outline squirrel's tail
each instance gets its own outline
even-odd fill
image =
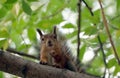
[[[77,57],[73,56],[73,53],[72,53],[70,48],[67,43],[67,41],[65,37],[61,32],[58,31],[56,32],[58,36],[57,35],[58,39],[57,37],[59,44],[60,42],[62,53],[67,56],[65,57],[68,57],[68,60],[66,65],[65,68],[70,70],[73,71],[80,71],[81,62],[80,61]]]
[[[66,42],[63,44],[62,45],[62,51],[69,59],[67,62],[66,66],[65,67],[65,68],[70,70],[73,71],[80,72],[81,70],[80,71],[81,64],[80,60],[74,56],[73,55],[70,48],[68,46]]]

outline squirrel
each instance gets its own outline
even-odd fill
[[[71,54],[70,50],[67,45],[66,42],[58,39],[58,36],[56,32],[57,29],[55,25],[53,31],[54,32],[47,34],[44,35],[41,31],[40,29],[37,29],[38,34],[39,32],[41,42],[40,53],[40,64],[46,64],[50,65],[49,62],[53,65],[52,66],[59,68],[63,68],[64,70],[64,68],[72,71],[77,71],[77,67],[75,65],[73,61],[73,58]]]

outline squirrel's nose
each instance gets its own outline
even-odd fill
[[[48,46],[52,46],[52,43],[49,39],[48,44]]]

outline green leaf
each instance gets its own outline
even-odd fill
[[[79,56],[80,60],[82,60],[85,53],[86,47],[86,45],[83,45],[80,50],[80,55]]]
[[[24,44],[26,43],[22,44],[18,47],[17,46],[17,50],[23,52],[27,53],[28,52],[28,48],[32,45]]]
[[[8,38],[9,36],[9,34],[6,28],[2,28],[0,31],[0,38]]]
[[[101,76],[102,74],[101,68],[104,67],[103,58],[102,57],[102,53],[100,51],[99,56],[96,56],[94,60],[91,62],[89,63],[91,63],[91,67],[90,68],[89,67],[87,71],[92,74]]]
[[[0,19],[6,15],[7,11],[3,6],[0,10]]]
[[[22,1],[22,6],[23,10],[26,14],[31,15],[32,14],[32,10],[29,5],[28,3],[23,0]]]
[[[31,41],[34,40],[35,40],[36,36],[36,33],[34,28],[32,27],[31,26],[28,30],[28,36]]]
[[[73,10],[75,11],[77,8],[77,4],[78,0],[69,0],[71,1],[66,1],[68,5],[68,7],[69,7]]]
[[[14,4],[10,3],[12,4],[4,3],[3,5],[5,9],[6,7],[7,11],[11,10],[13,8]]]
[[[4,39],[0,38],[0,48],[3,48],[3,50],[7,49],[9,45],[8,40],[9,39],[2,38]]]
[[[117,45],[119,46],[116,46],[117,53],[119,58],[120,58],[120,51],[119,53],[120,49],[120,45]],[[118,43],[120,44],[120,42]]]
[[[3,50],[5,50],[9,47],[9,43],[8,40],[6,40],[3,46]]]
[[[107,57],[109,57],[113,52],[111,48],[107,48],[106,51],[107,49],[106,56]]]
[[[0,0],[0,4],[2,4],[6,2],[8,0]]]
[[[62,27],[65,28],[74,28],[74,26],[73,25],[69,23],[70,24],[66,24],[65,26]]]
[[[3,72],[0,71],[0,78],[1,78],[5,77],[3,76]]]
[[[46,30],[46,29],[51,30],[52,27],[57,24],[61,22],[62,20],[62,16],[61,15],[57,15],[55,16],[53,17],[55,18],[44,19],[39,22],[37,26],[39,26],[41,29]]]
[[[48,5],[48,10],[52,11],[53,12],[54,12],[60,8],[60,7],[64,5],[65,1],[66,0],[50,0],[49,4]],[[54,4],[54,9],[53,7]],[[58,5],[55,5],[56,4]]]
[[[68,33],[66,36],[68,37],[66,38],[70,38],[69,39],[74,37],[77,36],[78,33],[78,32],[74,27],[74,31],[72,33]],[[75,40],[77,40],[77,37],[76,38]]]
[[[116,60],[117,59],[113,58],[109,60],[108,64],[108,68],[110,68],[114,65],[116,64]]]
[[[92,35],[98,34],[97,33],[98,31],[96,27],[94,26],[90,26],[88,27],[84,30],[85,32],[85,34]]]
[[[90,16],[89,18],[92,23],[94,24],[98,24],[100,21],[100,9],[99,9],[95,11],[94,12],[94,16]],[[91,19],[92,19],[92,20],[91,21]]]
[[[95,56],[97,57],[93,60],[92,65],[92,66],[96,67],[100,67],[104,66],[103,62],[104,64],[103,59],[103,57],[101,51],[98,55],[100,56]]]
[[[6,39],[2,39],[4,40],[0,40],[0,48],[4,48],[4,44],[6,43]]]
[[[119,71],[120,73],[120,66],[118,65],[115,66],[115,70],[113,74],[115,77]]]
[[[110,22],[110,24],[111,28],[115,30],[119,30],[120,28],[119,19],[120,21],[119,15],[115,15],[118,17],[113,18]]]
[[[76,39],[71,42],[73,43],[77,43],[77,39]]]
[[[13,3],[17,2],[17,0],[7,0],[6,3]]]
[[[99,35],[101,40],[101,42],[105,43],[107,39],[108,36],[107,36],[106,32],[102,31]]]
[[[62,10],[66,7],[66,1],[64,0],[50,0],[48,4],[46,12],[44,12],[42,16],[47,16],[51,15],[51,17],[55,16],[59,14],[61,14]],[[54,5],[54,6],[53,7],[53,5]]]
[[[116,31],[116,37],[119,38],[120,38],[120,30]]]
[[[117,10],[120,14],[120,0],[117,0],[116,4],[117,2]]]
[[[23,41],[21,37],[21,34],[17,33],[17,31],[16,30],[12,30],[10,34],[10,35],[11,40],[15,43],[17,49],[18,48],[21,46],[21,42]]]

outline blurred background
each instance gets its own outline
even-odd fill
[[[9,49],[7,48],[13,49],[19,52],[21,52],[37,57],[39,57],[39,51],[40,41],[38,33],[36,32],[36,28],[40,29],[45,33],[51,32],[54,25],[55,26],[56,25],[59,31],[65,36],[69,46],[71,49],[74,55],[76,56],[77,48],[77,33],[78,29],[77,26],[78,12],[78,8],[77,6],[78,0],[0,0],[0,47],[4,50]],[[80,35],[79,33],[81,39],[80,52],[79,58],[81,61],[82,65],[86,72],[92,75],[108,78],[120,78],[120,67],[114,55],[114,52],[111,46],[108,35],[107,36],[106,30],[103,23],[102,18],[100,7],[98,1],[99,0],[84,0],[89,6],[94,14],[94,16],[91,15],[90,11],[86,6],[84,2],[82,2],[81,11],[81,30]],[[112,36],[113,41],[119,57],[120,59],[120,6],[120,0],[102,0],[102,4],[104,8],[105,15],[109,26],[110,33]],[[0,78],[21,78],[16,76],[0,71]],[[38,62],[38,61],[39,60],[30,58],[23,56],[20,57],[33,61]],[[100,43],[98,39],[98,35],[99,36],[103,46],[103,52],[101,49]],[[15,55],[19,56],[21,55],[17,54]],[[106,63],[104,61],[105,59]]]

